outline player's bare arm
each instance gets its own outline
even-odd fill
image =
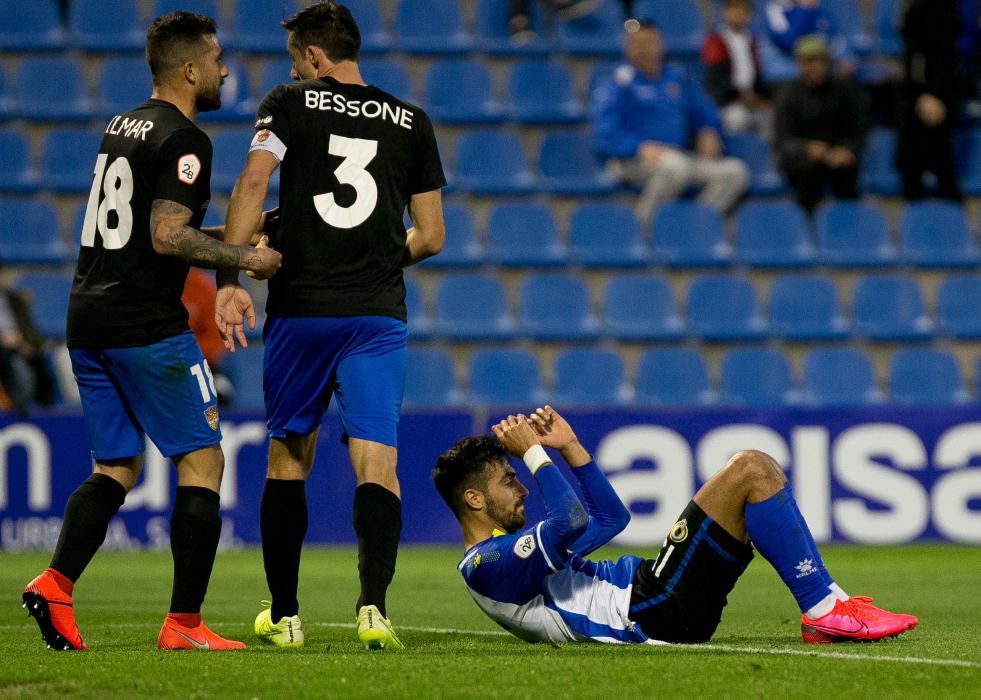
[[[272,276],[281,264],[281,254],[267,247],[250,247],[242,245],[231,245],[218,240],[188,225],[192,214],[191,210],[182,204],[168,200],[155,199],[151,207],[151,232],[154,250],[159,254],[174,255],[197,267],[246,269],[264,277]]]
[[[445,240],[445,228],[441,200],[441,193],[439,189],[412,195],[409,205],[409,212],[413,225],[408,231],[402,266],[407,267],[437,254],[442,250]]]
[[[258,246],[264,235],[269,234],[270,228],[274,225],[278,226],[279,208],[276,208],[262,212],[258,230],[253,233],[248,243],[253,246]],[[199,230],[203,233],[219,241],[224,241],[225,235],[225,224],[219,224],[221,225],[202,227]]]
[[[535,430],[542,445],[559,451],[563,459],[569,466],[574,468],[583,466],[590,463],[592,458],[588,451],[581,445],[576,435],[567,421],[549,404],[542,408],[537,408],[529,417],[529,422]]]

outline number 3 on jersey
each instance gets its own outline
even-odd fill
[[[92,185],[87,205],[81,236],[81,246],[94,247],[96,232],[102,236],[104,249],[119,249],[126,245],[132,233],[133,215],[130,203],[133,193],[133,177],[130,165],[125,157],[116,158],[107,169],[108,154],[100,153],[97,158]],[[117,221],[114,227],[109,226],[109,213],[116,211]]]
[[[333,193],[329,192],[313,196],[313,201],[318,214],[328,224],[337,228],[348,229],[353,228],[365,222],[374,210],[377,203],[378,195],[377,185],[373,177],[365,169],[377,154],[378,142],[374,140],[351,138],[331,134],[328,144],[328,153],[344,159],[333,172],[340,184],[353,186],[356,194],[355,201],[346,207],[337,204]]]

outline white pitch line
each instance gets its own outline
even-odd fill
[[[977,662],[955,659],[940,659],[906,656],[881,656],[817,650],[783,649],[772,649],[756,647],[744,647],[708,643],[693,645],[658,645],[663,648],[697,652],[720,652],[724,653],[823,658],[852,661],[869,661],[981,669],[981,662]],[[454,634],[475,636],[512,637],[509,633],[503,631],[414,626],[398,625],[399,630],[436,634]],[[357,624],[334,622],[312,622],[304,626],[311,627],[354,629]],[[98,626],[105,628],[156,628],[157,624],[143,623],[110,623]],[[20,629],[25,625],[0,625],[0,630],[13,630]],[[235,624],[231,622],[210,621],[219,624]]]

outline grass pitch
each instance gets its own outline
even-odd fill
[[[100,553],[75,589],[76,616],[90,653],[64,653],[45,650],[35,624],[20,607],[21,588],[48,563],[48,554],[0,554],[0,698],[68,697],[331,698],[580,698],[811,697],[980,697],[981,674],[981,547],[914,546],[899,548],[825,547],[826,565],[847,592],[873,595],[881,606],[920,615],[920,627],[897,639],[878,643],[812,647],[801,643],[795,602],[766,562],[758,556],[737,585],[713,642],[697,647],[613,647],[596,644],[563,646],[529,645],[504,634],[469,599],[456,568],[459,549],[403,547],[389,601],[390,615],[407,649],[402,652],[365,653],[355,636],[356,560],[354,550],[306,548],[301,571],[300,601],[307,646],[300,651],[287,651],[259,645],[252,634],[252,621],[267,593],[258,550],[219,553],[205,610],[205,619],[218,633],[250,643],[249,651],[227,653],[157,652],[154,642],[169,600],[170,560],[167,552]]]

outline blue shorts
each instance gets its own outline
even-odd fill
[[[99,461],[137,456],[144,451],[144,434],[150,438],[164,456],[172,457],[219,443],[221,436],[216,398],[211,372],[191,332],[187,331],[150,345],[127,348],[93,349],[70,349],[73,371],[79,390],[93,457]]]
[[[355,317],[268,317],[264,327],[264,372],[263,381],[267,424],[270,437],[283,438],[288,433],[306,435],[318,428],[333,394],[347,436],[397,447],[397,430],[404,387],[407,335],[406,324],[398,319],[381,316]]]

